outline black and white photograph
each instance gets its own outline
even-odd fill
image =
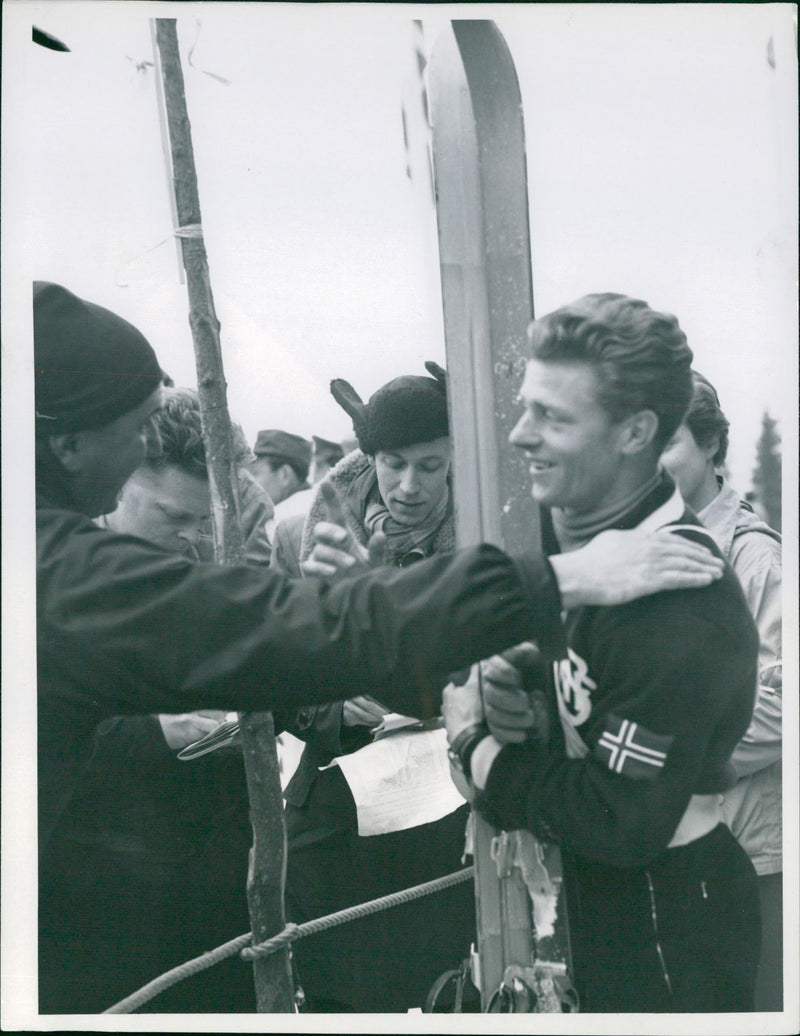
[[[2,78],[2,362],[3,690],[1,1019],[3,1031],[789,1034],[800,1029],[798,986],[798,6],[790,3],[326,3],[4,0]]]

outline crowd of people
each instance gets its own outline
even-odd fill
[[[242,755],[235,744],[198,758],[179,757],[237,710],[271,709],[285,766],[286,917],[297,924],[450,873],[463,865],[471,809],[504,830],[526,829],[561,848],[576,988],[584,1012],[780,1011],[782,998],[781,696],[780,539],[722,477],[729,427],[713,386],[692,367],[692,352],[676,319],[624,295],[589,295],[531,323],[519,418],[508,446],[525,454],[543,545],[513,557],[489,545],[456,549],[446,371],[435,365],[391,379],[365,401],[341,378],[330,392],[352,421],[356,448],[272,428],[260,432],[251,450],[238,425],[233,439],[245,557],[241,566],[215,565],[207,463],[197,393],[171,385],[145,337],[124,319],[52,283],[34,283],[39,729],[39,997],[44,1014],[100,1012],[164,971],[249,929],[245,887],[251,835]],[[468,956],[477,936],[473,888],[465,884],[299,941],[291,951],[299,1005],[311,1012],[404,1012],[421,1006],[438,977]],[[149,1011],[255,1011],[252,970],[235,959],[170,988],[146,1005]],[[521,652],[537,656],[534,695]]]

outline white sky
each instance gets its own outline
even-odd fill
[[[240,3],[166,4],[7,0],[3,5],[3,433],[4,463],[4,676],[21,689],[34,687],[32,458],[33,412],[30,280],[51,279],[126,316],[144,331],[178,384],[195,384],[186,290],[179,278],[151,67],[138,72],[135,63],[152,60],[149,17],[178,16],[211,279],[222,330],[230,410],[252,440],[262,426],[336,438],[350,435],[349,422],[327,393],[330,378],[346,377],[364,398],[396,373],[422,372],[425,359],[444,360],[433,210],[406,178],[399,104],[414,79],[408,19],[423,18],[428,46],[448,17],[494,17],[509,45],[520,78],[527,138],[535,307],[539,315],[588,291],[621,290],[677,314],[695,352],[696,364],[716,385],[733,427],[729,465],[740,493],[749,488],[762,412],[767,406],[783,432],[786,499],[795,507],[797,346],[797,108],[794,4],[313,5]],[[35,919],[35,806],[34,695],[4,695],[3,876],[3,909],[17,911],[4,928],[4,1022],[30,1019],[35,993]],[[786,537],[789,582],[783,620],[796,630],[796,511]],[[708,1019],[704,1032],[772,1032],[774,1023]],[[58,54],[31,44],[31,23],[66,41],[72,52]],[[796,861],[796,810],[789,809],[785,832]],[[617,1031],[648,1032],[653,1022],[634,1016]],[[142,1020],[118,1018],[107,1028],[138,1031]],[[798,685],[795,648],[787,660],[790,687]],[[796,901],[787,904],[787,931],[797,932]],[[186,1028],[182,1020],[161,1017],[160,1031]],[[191,1028],[219,1031],[219,1019],[199,1019]],[[789,697],[786,723],[796,729],[797,701]],[[59,1028],[87,1028],[86,1020],[59,1021]],[[186,63],[201,19],[193,69]],[[791,987],[787,1004],[797,1011],[797,988]],[[776,68],[766,60],[772,36]],[[227,87],[202,70],[230,79]]]
[[[11,159],[5,216],[15,263],[123,314],[144,331],[178,384],[195,384],[185,287],[179,283],[152,67],[137,72],[136,62],[153,60],[149,16],[177,13],[212,285],[220,321],[231,412],[252,440],[262,426],[339,438],[351,435],[348,419],[327,393],[331,377],[346,377],[364,397],[397,373],[421,372],[424,359],[444,360],[433,210],[417,197],[406,175],[399,106],[413,76],[409,18],[422,17],[430,47],[440,26],[460,9],[433,5],[186,4],[21,2],[6,3],[6,26],[26,37],[24,60],[11,81]],[[487,11],[503,30],[519,73],[526,125],[536,313],[541,314],[588,291],[613,290],[639,296],[678,315],[695,351],[697,366],[715,382],[734,429],[729,461],[737,488],[747,490],[764,407],[784,424],[795,345],[794,62],[790,5],[495,5],[469,7],[469,18]],[[60,54],[29,44],[31,21],[67,42],[72,53]],[[766,62],[769,36],[774,37],[776,69]],[[193,69],[185,57],[194,42]],[[228,78],[228,87],[203,71]]]

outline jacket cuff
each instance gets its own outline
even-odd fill
[[[485,789],[477,793],[474,804],[476,809],[493,825],[502,830],[513,830],[529,828],[528,793],[534,768],[535,748],[531,743],[505,745],[494,760],[488,775]]]
[[[343,726],[342,719],[344,702],[339,701],[322,705],[303,707],[297,711],[292,724],[288,725],[289,731],[308,744],[312,744],[332,757],[340,755],[347,750],[342,743],[342,735],[348,729]]]
[[[551,657],[559,658],[566,655],[566,638],[561,621],[562,603],[557,577],[548,558],[540,553],[512,556],[512,561],[519,576],[532,617],[530,639],[535,640],[545,654]]]

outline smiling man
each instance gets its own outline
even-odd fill
[[[501,829],[529,828],[541,839],[560,843],[564,859],[576,984],[585,1011],[751,1011],[760,938],[754,868],[721,819],[720,794],[734,782],[729,757],[748,726],[754,702],[758,637],[734,573],[728,568],[719,584],[704,589],[660,594],[620,607],[580,607],[567,610],[561,645],[543,645],[548,723],[543,723],[507,659],[495,658],[482,665],[482,689],[474,671],[466,685],[445,690],[445,713],[451,744],[476,795],[477,808]],[[589,295],[534,322],[529,329],[531,357],[520,392],[523,412],[509,440],[528,457],[533,497],[542,506],[544,547],[552,556],[570,555],[609,529],[676,527],[688,538],[711,542],[657,459],[680,422],[691,398],[691,351],[675,318],[620,294]]]

